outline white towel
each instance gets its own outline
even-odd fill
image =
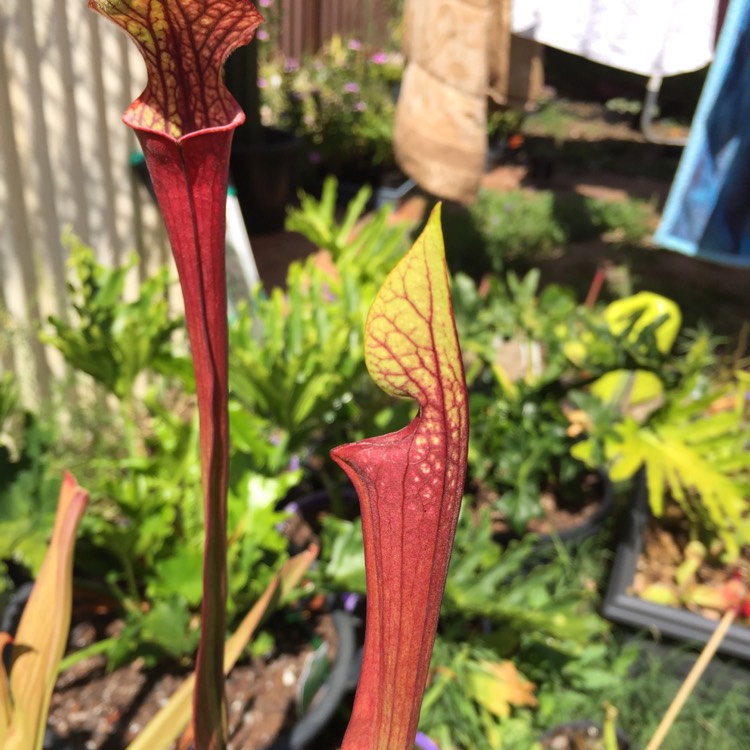
[[[559,49],[576,54],[606,65],[647,76],[668,76],[700,69],[712,60],[717,13],[717,0],[513,0],[512,32]]]

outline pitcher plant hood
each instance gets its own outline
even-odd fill
[[[417,400],[420,414],[401,431],[336,448],[331,453],[356,486],[362,508],[367,584],[367,621],[363,667],[351,720],[343,745],[344,750],[409,750],[413,747],[464,486],[468,445],[468,411],[465,378],[452,309],[440,221],[440,207],[435,208],[421,237],[386,279],[369,312],[365,332],[366,365],[375,382],[388,393]]]

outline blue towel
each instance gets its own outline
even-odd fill
[[[750,0],[731,0],[715,55],[691,128],[691,132],[654,239],[661,246],[693,256],[735,266],[750,267]]]

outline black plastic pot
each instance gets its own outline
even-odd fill
[[[277,507],[292,512],[299,512],[303,514],[318,513],[325,510],[330,510],[332,504],[331,493],[326,489],[322,489],[312,491],[291,500],[285,499],[278,503]],[[358,506],[358,496],[353,486],[345,485],[341,490],[341,502],[345,508],[357,510]]]
[[[277,739],[269,750],[300,750],[315,747],[315,741],[331,721],[356,688],[361,670],[362,652],[356,633],[360,619],[354,612],[361,607],[362,597],[356,593],[329,598],[328,603],[338,640],[336,655],[329,677],[320,688],[310,709],[296,721],[291,730]],[[277,507],[299,514],[310,521],[323,511],[330,510],[332,502],[329,490],[321,489],[297,497],[292,500],[284,499]],[[353,487],[345,486],[341,491],[340,501],[347,515],[355,516],[359,513],[358,497]],[[292,547],[289,552],[296,553],[296,549]]]
[[[293,133],[272,128],[262,128],[258,143],[234,143],[231,155],[231,172],[247,229],[251,235],[278,232],[283,229],[288,205],[294,200],[298,182],[300,141]]]
[[[578,732],[591,733],[592,738],[600,737],[602,729],[601,725],[594,722],[586,721],[575,721],[560,725],[551,729],[543,734],[538,741],[543,743],[553,738],[562,731],[569,732]],[[620,729],[616,729],[619,750],[632,750],[630,739]]]
[[[361,651],[358,647],[356,632],[356,621],[353,615],[343,609],[335,609],[331,614],[338,638],[337,652],[330,675],[319,691],[319,697],[305,715],[298,719],[291,730],[280,738],[271,746],[270,750],[302,750],[313,747],[316,739],[330,722],[346,698],[356,688],[361,668]]]
[[[33,589],[34,582],[26,582],[11,592],[0,615],[0,632],[5,632],[14,636],[18,626],[25,606]]]
[[[605,617],[615,622],[650,631],[679,640],[705,644],[714,632],[717,623],[693,612],[649,602],[627,592],[635,575],[638,559],[643,548],[644,532],[651,518],[645,474],[641,472],[637,480],[635,497],[628,525],[618,547],[602,611]],[[750,659],[750,628],[734,623],[719,647],[719,651],[743,659]]]

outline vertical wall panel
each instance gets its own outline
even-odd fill
[[[61,163],[68,178],[70,194],[79,197],[73,201],[72,214],[73,218],[72,225],[73,231],[85,242],[90,242],[89,219],[87,209],[87,193],[83,160],[77,120],[76,89],[68,19],[68,2],[60,3],[58,15],[53,26],[56,33],[55,40],[59,55],[62,92],[64,99],[63,107],[65,122],[64,140],[67,145],[67,159]]]
[[[50,54],[50,46],[38,44],[34,21],[35,7],[33,3],[20,3],[19,12],[19,21],[27,83],[26,88],[30,109],[31,141],[34,169],[27,175],[34,178],[32,184],[39,199],[36,218],[39,222],[41,238],[43,242],[42,259],[43,267],[49,269],[48,277],[38,279],[40,286],[39,303],[44,312],[58,313],[66,308],[63,251],[60,239],[60,222],[57,207],[57,194],[50,154],[49,132],[47,128],[48,115],[45,111],[45,98],[49,107],[54,108],[59,112],[62,108],[60,99],[54,96],[47,98],[43,92],[41,73],[43,55]],[[44,289],[47,280],[52,281],[51,288]]]
[[[2,212],[4,220],[2,249],[9,248],[18,252],[3,254],[2,263],[4,290],[3,298],[8,310],[3,319],[5,337],[2,345],[11,347],[21,392],[26,399],[31,400],[38,396],[44,397],[48,395],[49,369],[45,354],[35,338],[29,335],[28,324],[41,318],[38,303],[38,282],[33,255],[30,251],[33,244],[30,216],[26,203],[26,192],[24,188],[24,167],[20,157],[14,119],[13,90],[10,84],[11,76],[18,69],[12,64],[15,59],[8,51],[13,40],[12,29],[7,16],[0,17],[0,149],[2,153],[2,171],[6,187],[5,192],[7,204]]]

